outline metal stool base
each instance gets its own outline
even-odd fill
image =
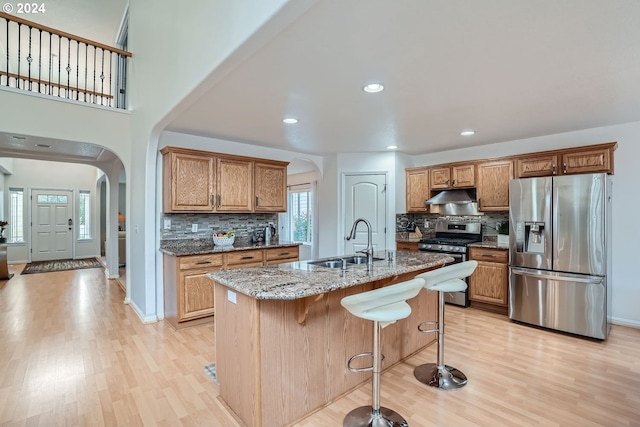
[[[440,366],[434,363],[429,363],[418,366],[414,370],[414,375],[417,380],[424,384],[437,388],[447,390],[458,389],[467,384],[467,377],[460,371],[448,365]]]
[[[343,427],[408,427],[406,420],[396,412],[390,409],[381,406],[379,413],[375,416],[372,406],[363,406],[350,411],[344,419]]]

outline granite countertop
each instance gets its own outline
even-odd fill
[[[214,246],[212,239],[176,239],[174,240],[162,240],[160,244],[160,251],[168,255],[177,256],[183,256],[205,254],[218,253],[256,249],[265,249],[300,245],[300,243],[289,242],[276,240],[269,244],[261,243],[253,243],[247,240],[236,239],[234,246]]]
[[[267,266],[214,272],[208,273],[208,277],[232,289],[249,296],[258,299],[293,300],[316,295],[328,292],[420,270],[453,262],[453,258],[447,255],[421,252],[389,251],[377,251],[374,256],[385,259],[374,262],[372,271],[368,271],[366,264],[356,265],[350,265],[344,273],[340,268],[330,268],[313,265],[306,261],[286,263]],[[389,253],[393,257],[393,261],[388,261]],[[338,257],[323,258],[323,260],[335,259]]]
[[[477,247],[495,249],[505,250],[509,251],[509,247],[505,246],[498,246],[497,241],[493,240],[487,240],[489,241],[484,241],[480,242],[472,243],[467,246],[472,247]]]

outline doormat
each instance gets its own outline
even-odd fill
[[[86,259],[70,260],[72,259],[64,260],[42,261],[34,262],[26,264],[21,274],[30,274],[50,272],[71,270],[93,268],[101,268],[104,266],[95,258],[88,258]]]
[[[216,375],[216,366],[214,362],[213,364],[207,365],[204,368],[205,373],[213,380],[215,384],[220,385]]]

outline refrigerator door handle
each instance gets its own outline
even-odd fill
[[[584,278],[568,276],[555,275],[535,272],[535,273],[525,270],[518,269],[513,267],[511,270],[513,274],[531,277],[535,277],[545,279],[560,281],[565,281],[579,283],[595,284],[599,284],[603,282],[603,278],[598,277],[588,278]]]

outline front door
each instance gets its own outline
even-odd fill
[[[68,259],[72,258],[73,227],[72,222],[73,203],[72,192],[68,190],[33,190],[32,195],[32,261],[38,261]]]
[[[368,220],[372,227],[372,239],[374,250],[382,250],[386,248],[386,174],[372,174],[370,175],[345,175],[344,212],[344,236],[348,235],[355,220],[361,218]],[[344,254],[352,254],[367,247],[367,229],[364,223],[358,223],[356,239],[345,240]]]

